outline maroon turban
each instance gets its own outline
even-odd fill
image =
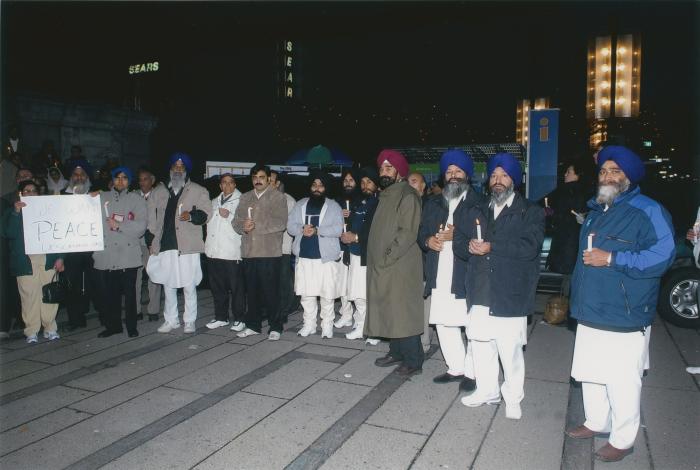
[[[409,165],[404,155],[399,152],[395,150],[389,149],[385,149],[380,152],[377,158],[377,166],[380,167],[387,160],[391,165],[397,169],[399,176],[404,178],[408,175],[409,171]]]

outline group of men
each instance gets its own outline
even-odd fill
[[[231,174],[220,176],[220,194],[210,201],[206,190],[190,180],[192,159],[180,152],[170,157],[169,181],[155,186],[152,173],[139,172],[140,192],[128,192],[133,176],[126,166],[114,169],[112,189],[101,193],[104,210],[105,251],[93,253],[94,268],[104,274],[103,337],[122,332],[121,297],[125,298],[125,322],[128,334],[135,337],[140,274],[144,267],[149,277],[149,317],[159,315],[160,287],[165,295],[164,322],[157,330],[164,334],[180,327],[176,289],[184,288],[184,333],[194,333],[197,314],[197,286],[203,277],[199,254],[204,253],[215,307],[215,318],[206,325],[210,329],[228,326],[240,337],[262,334],[263,318],[268,318],[268,340],[279,340],[296,293],[304,313],[298,336],[316,335],[320,316],[321,338],[332,338],[334,329],[352,325],[348,340],[388,338],[390,352],[374,362],[379,367],[398,365],[397,374],[407,377],[421,372],[425,351],[421,338],[428,324],[435,325],[447,371],[433,379],[436,384],[459,382],[462,403],[470,408],[505,401],[506,418],[521,419],[525,372],[524,347],[527,342],[527,316],[533,313],[545,224],[544,209],[521,196],[522,168],[516,157],[500,152],[487,161],[488,195],[478,195],[471,186],[475,164],[467,153],[452,148],[440,159],[441,194],[421,198],[426,181],[417,177],[409,182],[409,164],[401,153],[388,149],[377,155],[377,166],[343,173],[343,193],[335,200],[329,196],[333,179],[321,170],[310,172],[308,195],[297,202],[286,193],[278,175],[262,164],[250,169],[253,189],[241,195]],[[571,296],[571,313],[579,321],[571,376],[582,382],[586,422],[565,432],[572,438],[590,438],[600,433],[610,433],[609,441],[595,454],[600,460],[619,460],[629,454],[638,430],[642,372],[647,368],[650,327],[654,316],[660,277],[674,259],[673,230],[668,213],[658,203],[642,195],[638,186],[645,169],[639,157],[624,147],[608,146],[598,154],[599,185],[582,228]],[[65,193],[85,194],[90,191],[85,162],[73,167]],[[88,263],[79,252],[68,256],[65,264],[74,285],[80,286]],[[72,324],[84,324],[83,305],[68,311]],[[340,319],[335,321],[335,300],[341,298]],[[499,386],[499,359],[505,381]]]

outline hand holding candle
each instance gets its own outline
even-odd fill
[[[482,240],[483,242],[482,235],[481,227],[478,217],[476,220],[477,237],[477,241],[481,242]]]

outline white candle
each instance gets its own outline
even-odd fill
[[[477,241],[481,242],[482,240],[482,236],[481,227],[478,217],[476,220],[477,237]]]
[[[343,226],[343,231],[346,232],[347,232],[347,224],[344,223]]]
[[[106,217],[109,218],[109,211],[108,209],[109,201],[106,201],[104,204],[104,208]]]
[[[592,251],[593,245],[593,238],[595,234],[594,233],[590,233],[587,238],[587,251]]]
[[[178,216],[181,216],[182,214],[182,206],[183,204],[182,203],[178,205]]]
[[[349,211],[350,209],[350,201],[348,200],[344,201],[346,202],[346,210]]]
[[[545,196],[544,201],[545,208],[549,208],[548,202],[548,198],[546,197]]]
[[[252,217],[252,207],[248,207],[248,219],[251,219]]]

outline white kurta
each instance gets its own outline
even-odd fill
[[[202,279],[202,273],[200,259],[200,255],[197,253],[179,255],[177,250],[169,250],[150,257],[146,269],[151,281],[157,284],[161,284],[169,288],[181,288],[199,284]]]
[[[571,375],[578,381],[605,384],[613,383],[620,375],[622,371],[636,370],[642,376],[644,370],[649,368],[649,343],[651,326],[647,327],[644,334],[640,332],[619,333],[592,328],[579,324],[577,329]]]
[[[319,296],[326,299],[334,299],[344,294],[346,276],[338,272],[340,268],[337,262],[329,262],[323,263],[321,259],[312,259],[299,257],[297,259],[295,271],[295,293],[303,297],[310,296]],[[346,272],[347,268],[341,263],[339,263]]]
[[[508,340],[516,342],[523,345],[527,344],[527,317],[501,317],[490,315],[488,307],[476,305],[471,308],[469,315],[470,319],[469,327],[467,332],[470,339],[479,341],[500,340]]]
[[[452,241],[445,241],[443,244],[443,250],[439,253],[438,266],[436,280],[436,286],[431,292],[431,298],[429,323],[450,326],[467,326],[468,322],[468,313],[466,299],[457,299],[451,291],[452,287],[452,278],[454,266],[454,256],[452,248]],[[453,224],[453,215],[458,205],[464,198],[465,194],[454,199],[449,202],[449,212],[447,224]]]
[[[367,271],[366,266],[361,266],[361,257],[350,253],[350,263],[348,271],[347,292],[347,299],[351,301],[358,299],[367,299],[366,288]]]

